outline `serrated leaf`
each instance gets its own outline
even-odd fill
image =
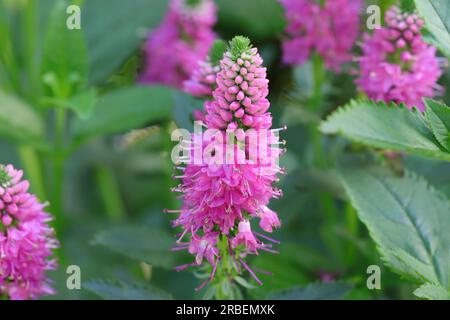
[[[353,166],[341,168],[341,176],[346,190],[354,206],[357,210],[359,218],[365,223],[377,245],[386,263],[396,271],[409,278],[432,283],[438,283],[447,288],[449,287],[450,260],[450,235],[448,231],[450,227],[450,202],[445,196],[433,188],[423,179],[407,171],[404,177],[396,177],[383,170],[361,167],[356,168]]]
[[[330,283],[321,283],[311,284],[303,288],[299,287],[294,287],[287,290],[280,291],[275,293],[272,293],[266,298],[272,300],[338,300],[343,298],[351,289],[352,285],[346,283],[338,282],[334,282]]]
[[[127,283],[116,280],[93,280],[83,284],[83,288],[88,290],[99,296],[101,298],[105,300],[165,300],[172,299],[171,295],[162,291],[158,290],[147,284]]]
[[[444,288],[438,285],[429,284],[425,284],[420,287],[414,291],[414,293],[417,297],[422,298],[433,300],[450,300],[450,292],[448,291]]]
[[[158,86],[135,86],[114,91],[100,97],[96,107],[91,117],[85,120],[79,119],[74,120],[73,131],[76,139],[81,140],[92,138],[99,135],[116,133],[120,133],[129,130],[138,128],[150,123],[170,118],[173,104],[172,90],[166,87]]]
[[[46,147],[47,145],[43,138],[44,132],[44,125],[42,120],[38,114],[29,106],[17,98],[0,92],[0,136],[16,142],[24,143],[33,145],[37,147]]]
[[[397,106],[393,104],[387,105],[382,102],[377,102],[366,100],[351,101],[348,105],[341,107],[320,124],[320,128],[323,133],[330,134],[340,134],[354,141],[374,147],[378,148],[387,149],[450,161],[450,153],[446,152],[436,140],[423,115],[415,110],[410,110],[402,105]]]
[[[174,266],[175,255],[169,251],[174,244],[174,240],[171,236],[159,229],[146,227],[138,227],[128,226],[126,227],[118,227],[103,231],[96,235],[92,242],[93,244],[102,245],[116,252],[135,260],[145,262],[151,265],[158,267],[170,268]]]
[[[43,47],[43,55],[42,60],[41,73],[46,82],[53,90],[53,95],[66,98],[69,97],[84,85],[86,81],[88,68],[88,61],[83,29],[77,29],[69,30],[66,24],[68,16],[66,12],[69,2],[65,0],[58,0],[55,3],[50,16]]]
[[[450,108],[444,104],[434,100],[430,99],[425,99],[426,108],[425,115],[435,137],[444,148],[448,151],[450,151]]]
[[[439,44],[439,47],[447,57],[450,57],[450,19],[448,18],[450,15],[450,2],[447,0],[415,0],[415,4],[418,12],[422,16],[425,21],[425,25],[427,29],[433,36]]]

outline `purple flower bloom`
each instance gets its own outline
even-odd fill
[[[362,6],[362,0],[330,0],[326,1],[323,7],[312,0],[280,0],[286,11],[286,16],[288,23],[286,30],[287,38],[283,43],[283,59],[286,64],[303,64],[310,56],[312,51],[316,51],[324,60],[327,67],[335,71],[339,71],[342,64],[352,60],[352,56],[350,52],[354,44],[359,33],[359,16]]]
[[[151,33],[145,48],[146,54],[146,68],[139,80],[145,83],[159,83],[173,86],[178,88],[183,89],[183,81],[190,78],[198,63],[206,58],[209,49],[216,36],[212,29],[216,21],[216,6],[212,0],[199,0],[194,3],[189,3],[189,0],[172,0],[167,14],[161,25]]]
[[[425,107],[422,101],[423,97],[432,97],[444,90],[436,83],[442,74],[442,67],[445,63],[445,59],[436,57],[436,48],[424,42],[421,36],[420,31],[424,23],[416,14],[401,13],[397,7],[393,7],[385,13],[386,26],[375,30],[372,35],[365,35],[362,47],[363,54],[359,59],[359,76],[356,82],[359,88],[367,94],[369,98],[386,102],[405,103],[410,109],[414,106],[423,112]]]
[[[48,226],[51,216],[44,211],[45,204],[40,203],[35,196],[27,192],[29,185],[28,180],[22,180],[23,171],[14,169],[12,165],[0,166],[0,295],[6,294],[11,299],[35,299],[43,295],[53,294],[54,290],[50,287],[45,272],[56,268],[56,263],[52,256],[52,250],[58,247],[58,243],[54,236],[54,230]]]

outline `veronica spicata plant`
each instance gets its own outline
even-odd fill
[[[182,89],[184,81],[190,78],[197,66],[199,61],[204,60],[216,36],[212,29],[216,21],[216,6],[212,0],[171,0],[169,10],[161,25],[154,31],[150,35],[145,47],[146,57],[146,67],[141,77],[141,81],[145,83],[159,83],[173,86]]]
[[[0,295],[12,299],[35,299],[43,295],[54,294],[54,290],[50,287],[45,271],[56,269],[56,263],[52,256],[52,250],[59,246],[55,238],[53,229],[47,223],[52,219],[50,215],[44,211],[45,204],[38,201],[35,195],[28,193],[29,182],[22,179],[23,171],[15,169],[12,165],[0,166]]]
[[[258,277],[245,261],[247,255],[266,251],[276,253],[272,248],[272,244],[279,242],[253,230],[250,220],[259,219],[259,228],[270,233],[281,224],[277,214],[268,207],[270,199],[280,197],[283,192],[272,185],[278,180],[277,175],[285,172],[278,165],[276,160],[284,150],[269,146],[280,144],[275,133],[281,129],[270,130],[272,118],[267,111],[270,105],[266,97],[268,93],[268,81],[266,77],[266,71],[256,48],[252,48],[249,39],[237,36],[232,40],[220,63],[221,69],[217,75],[217,87],[213,93],[214,100],[205,102],[206,113],[206,126],[210,129],[216,129],[220,137],[237,142],[234,150],[237,154],[245,156],[248,152],[244,131],[251,128],[266,129],[266,139],[258,140],[256,149],[260,150],[264,145],[269,151],[263,155],[259,153],[255,161],[238,161],[238,156],[232,158],[232,163],[206,162],[199,164],[188,163],[185,167],[177,167],[182,173],[177,177],[183,182],[173,190],[182,194],[183,205],[181,210],[167,210],[180,215],[172,222],[174,226],[183,228],[177,243],[176,251],[185,249],[195,256],[194,262],[177,267],[178,271],[193,266],[201,266],[205,260],[211,265],[209,277],[200,285],[199,290],[211,281],[212,294],[221,297],[222,288],[228,283],[234,293],[225,293],[225,297],[234,297],[240,294],[235,284],[244,280],[239,276],[245,268],[250,273],[257,283],[262,284]],[[218,136],[210,138],[205,137],[198,143],[198,137],[193,136],[190,150],[200,148],[204,151],[213,144],[217,153],[223,147],[214,141]]]
[[[313,0],[279,0],[285,9],[285,13],[288,24],[285,31],[287,36],[283,43],[283,61],[288,65],[302,64],[308,59],[313,51],[320,55],[328,68],[339,72],[343,63],[348,62],[352,60],[351,50],[354,45],[359,32],[360,24],[360,20],[359,16],[362,8],[362,0],[328,0],[323,2],[323,5]]]
[[[405,103],[408,108],[416,107],[424,112],[425,106],[422,100],[425,97],[432,97],[443,92],[443,88],[436,83],[442,74],[442,68],[446,63],[446,59],[436,57],[436,48],[424,41],[420,33],[425,22],[417,14],[403,13],[396,7],[391,7],[385,14],[386,26],[376,29],[371,36],[366,33],[362,47],[363,54],[359,59],[359,76],[356,82],[359,88],[371,99],[387,102]]]

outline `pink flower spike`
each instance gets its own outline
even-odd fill
[[[48,222],[52,220],[51,216],[42,209],[46,206],[38,201],[35,195],[28,193],[29,182],[22,179],[23,171],[15,169],[12,165],[0,166],[0,296],[5,295],[14,300],[36,299],[44,295],[54,294],[54,290],[50,286],[46,271],[56,269],[56,262],[53,257],[53,250],[59,246],[52,229],[48,226]]]

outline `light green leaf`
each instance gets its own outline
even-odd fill
[[[94,89],[89,89],[78,94],[74,96],[69,100],[67,102],[67,107],[76,113],[79,118],[83,120],[88,119],[92,114],[96,105],[98,98],[97,91]]]
[[[345,297],[345,295],[352,289],[352,285],[346,283],[338,282],[333,282],[331,283],[319,283],[311,284],[303,288],[299,287],[294,287],[287,290],[280,291],[275,293],[271,293],[267,298],[273,300],[339,300]]]
[[[117,90],[100,97],[97,105],[91,117],[85,120],[79,119],[74,120],[73,131],[76,139],[83,140],[104,134],[119,133],[129,130],[138,128],[150,123],[170,118],[173,102],[173,96],[170,88],[159,86],[137,86],[128,88]]]
[[[407,171],[403,177],[396,177],[383,170],[363,167],[350,166],[341,169],[341,176],[346,190],[361,220],[365,223],[377,245],[386,263],[397,272],[407,277],[418,281],[439,284],[445,288],[449,288],[450,258],[450,214],[450,202],[444,195],[437,191],[421,178]]]
[[[101,232],[96,235],[92,243],[105,246],[114,251],[135,260],[145,262],[151,265],[159,267],[170,268],[174,266],[175,254],[170,252],[170,248],[174,246],[175,241],[172,237],[160,229],[144,227],[123,226]]]
[[[13,141],[33,145],[37,147],[45,147],[46,143],[43,138],[44,134],[44,125],[40,116],[29,106],[17,98],[0,92],[0,136],[4,137]]]
[[[41,71],[44,83],[52,90],[47,90],[53,96],[60,98],[67,98],[83,87],[86,81],[88,67],[86,47],[83,30],[75,29],[71,30],[67,28],[66,22],[68,17],[66,11],[69,2],[64,0],[59,0],[55,2],[52,12],[50,16],[44,41]]]
[[[450,57],[450,18],[449,20],[450,12],[450,2],[447,0],[415,0],[415,4],[418,12],[423,17],[425,21],[425,25],[427,29],[433,36],[439,44],[438,48],[439,47],[443,52],[446,56]]]
[[[84,284],[83,287],[97,295],[104,300],[165,300],[172,299],[171,295],[162,291],[158,290],[147,284],[127,283],[116,280],[93,280]]]
[[[434,100],[430,99],[425,99],[426,108],[425,115],[435,137],[444,148],[448,151],[450,151],[450,108],[444,104]]]
[[[420,287],[414,291],[414,294],[418,297],[433,300],[450,300],[450,292],[441,286],[437,285],[429,284],[425,284]]]
[[[320,128],[323,133],[330,134],[340,134],[354,141],[374,147],[404,152],[450,161],[450,153],[446,152],[436,140],[423,115],[415,110],[410,110],[402,105],[397,106],[393,104],[387,105],[382,102],[377,102],[366,100],[351,101],[348,105],[341,107],[325,120],[321,123]]]
[[[91,83],[97,83],[102,82],[108,78],[111,74],[119,68],[130,55],[138,49],[148,35],[152,28],[156,27],[164,16],[167,5],[167,0],[135,0],[131,1],[115,0],[108,0],[106,5],[104,1],[86,1],[83,10],[83,29],[85,29],[88,46],[89,59],[91,67],[89,77]]]

